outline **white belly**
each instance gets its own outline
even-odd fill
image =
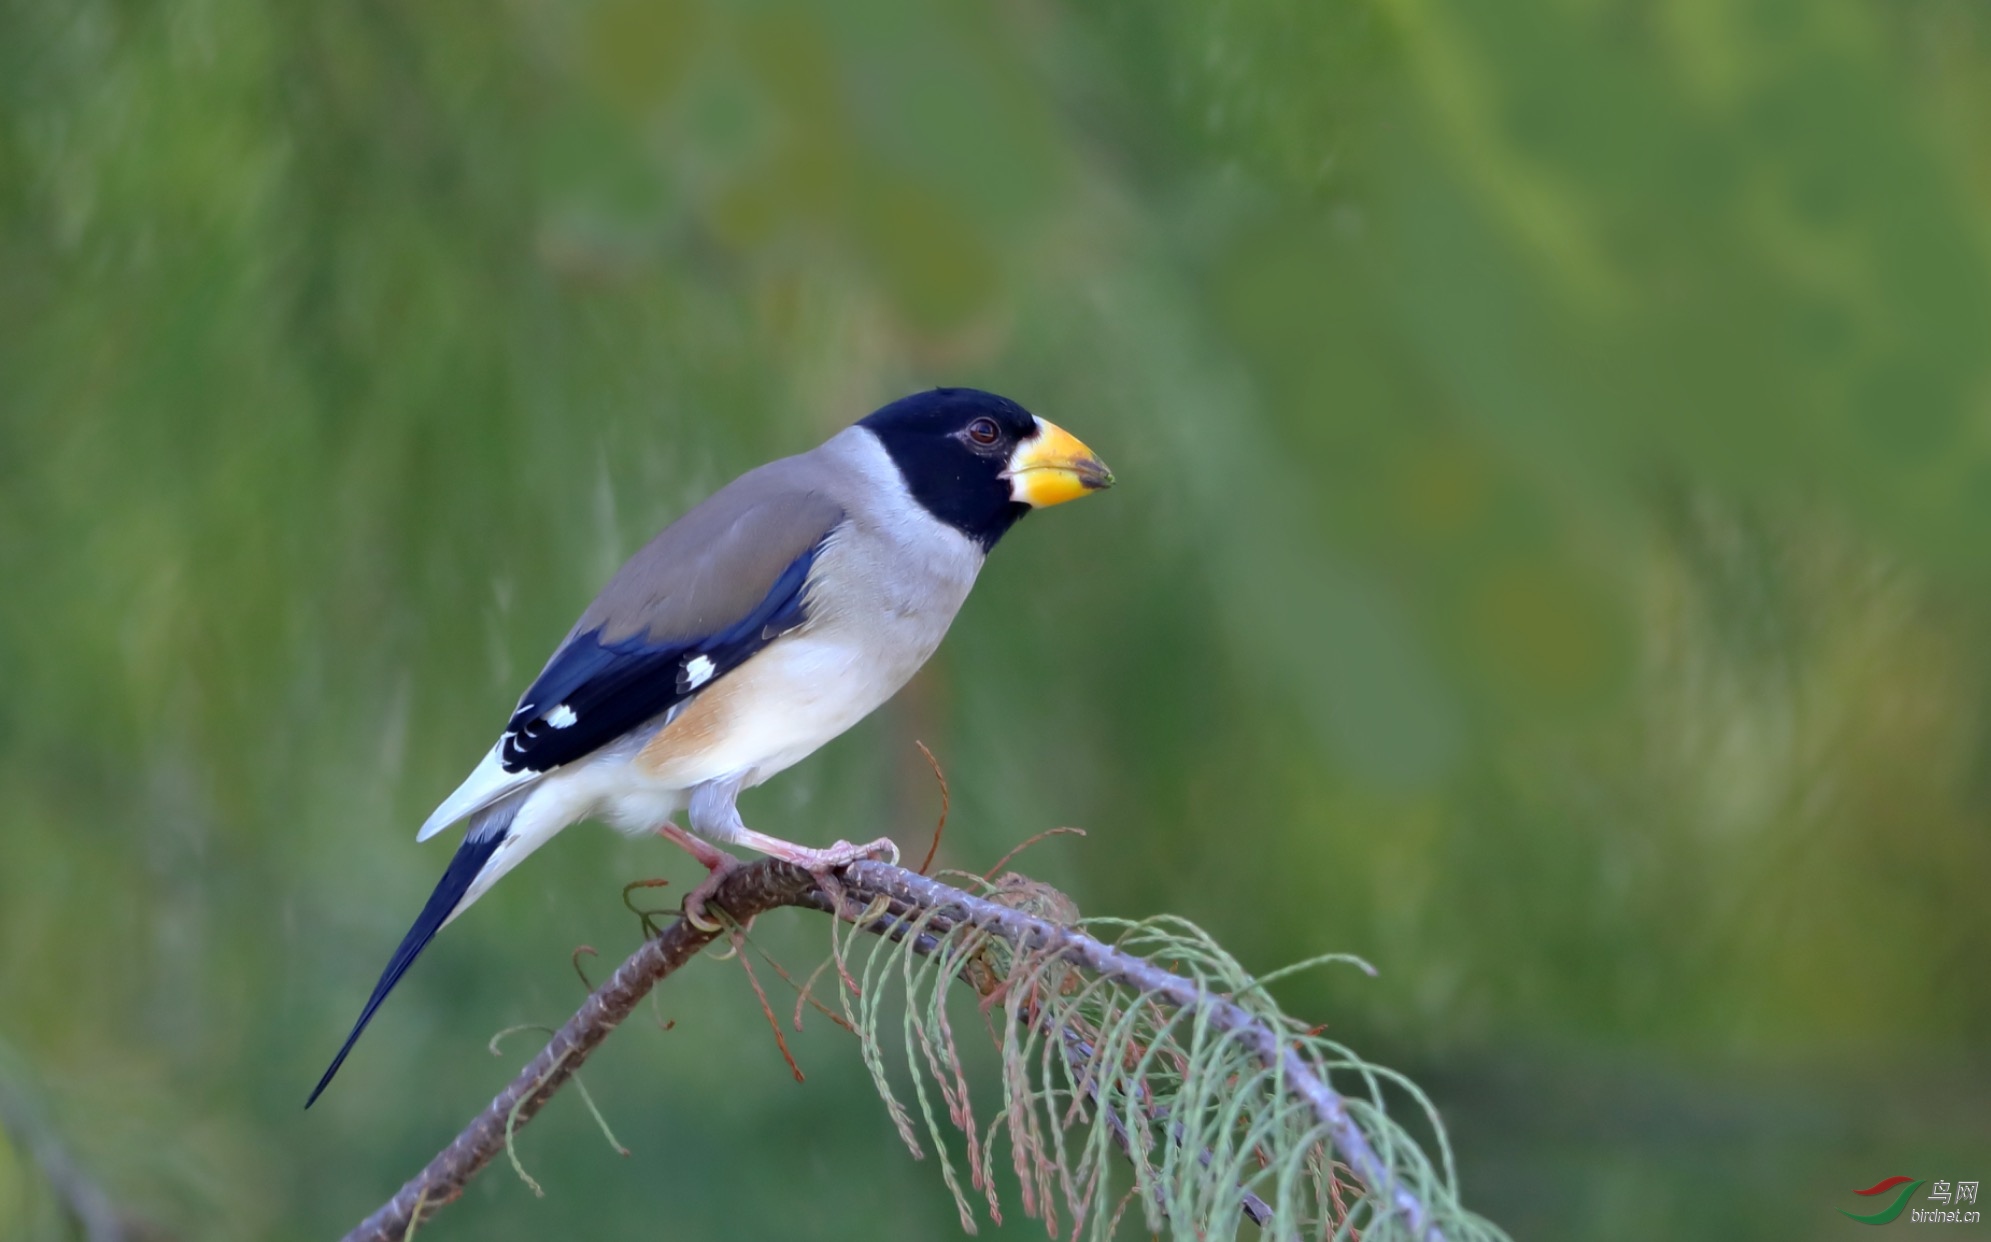
[[[771,645],[716,689],[721,695],[724,727],[697,746],[664,757],[658,772],[682,787],[744,774],[746,786],[756,785],[793,765],[857,723],[898,691],[932,651],[866,651],[830,635],[804,633]]]
[[[743,788],[754,786],[794,765],[874,711],[902,687],[931,654],[934,643],[895,643],[868,651],[834,633],[804,631],[774,643],[699,696],[642,749],[591,760],[577,782],[598,800],[598,814],[625,831],[649,831],[684,807],[688,791],[707,782],[739,780]]]

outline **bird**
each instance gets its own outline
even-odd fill
[[[386,998],[435,936],[527,856],[568,825],[594,817],[632,835],[660,834],[693,852],[712,874],[685,902],[687,918],[702,918],[702,899],[736,860],[716,846],[743,847],[823,873],[861,858],[898,856],[891,840],[813,848],[757,832],[741,821],[737,797],[802,760],[889,700],[936,651],[995,544],[1025,515],[1109,487],[1114,477],[1097,455],[1073,435],[1011,400],[976,388],[935,388],[885,404],[811,450],[751,469],[690,509],[629,558],[586,609],[519,700],[496,743],[418,830],[422,842],[467,819],[469,826],[447,869],[380,975],[359,1017],[305,1105],[317,1102]]]

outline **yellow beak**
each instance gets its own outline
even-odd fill
[[[1038,434],[1018,445],[1003,476],[1011,481],[1013,500],[1038,508],[1059,504],[1113,485],[1113,477],[1109,469],[1089,448],[1070,433],[1042,418],[1037,418]]]

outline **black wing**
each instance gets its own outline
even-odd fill
[[[754,609],[731,624],[701,637],[658,639],[643,631],[606,641],[602,624],[569,639],[524,695],[500,742],[500,761],[507,772],[543,772],[579,759],[660,715],[735,668],[777,638],[807,622],[805,585],[824,542],[820,539],[786,566]]]

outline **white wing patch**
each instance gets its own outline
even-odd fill
[[[572,727],[578,720],[578,716],[569,705],[562,703],[546,714],[545,719],[550,726],[555,729],[566,729]]]
[[[685,690],[695,690],[711,680],[717,669],[707,656],[700,654],[691,657],[685,661],[683,672],[683,685]]]

